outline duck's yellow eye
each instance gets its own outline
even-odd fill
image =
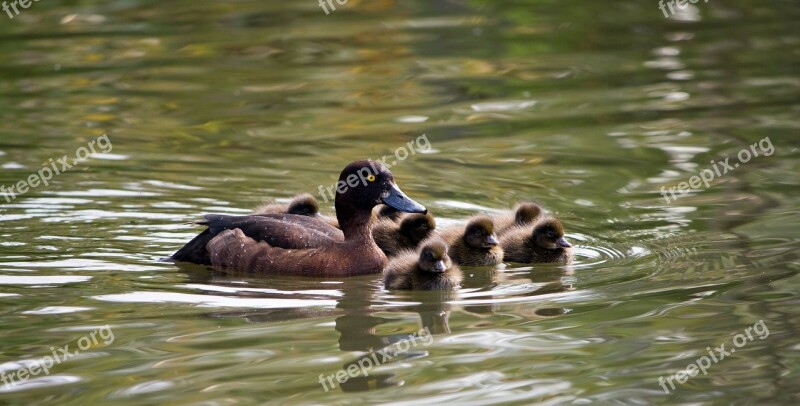
[[[373,174],[369,174],[371,175],[368,175],[366,179],[367,179],[368,182],[374,182],[376,180],[376,176]]]

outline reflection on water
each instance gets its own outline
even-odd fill
[[[0,371],[7,375],[100,324],[112,326],[116,339],[111,346],[92,349],[18,385],[0,385],[0,403],[284,403],[289,404],[420,403],[528,404],[535,403],[737,403],[796,404],[798,253],[797,113],[800,108],[796,22],[800,9],[794,1],[736,0],[703,3],[666,18],[655,2],[455,1],[349,1],[328,16],[313,2],[194,2],[166,4],[138,0],[97,3],[39,3],[0,25],[0,187],[15,185],[46,165],[107,134],[114,147],[12,200],[0,195]],[[478,212],[496,213],[533,198],[564,222],[577,259],[570,266],[509,264],[465,269],[463,288],[456,292],[397,292],[384,290],[377,275],[340,280],[222,275],[201,267],[160,261],[200,231],[194,223],[202,213],[247,213],[266,199],[283,199],[333,184],[344,164],[357,158],[389,156],[424,134],[431,147],[398,163],[391,169],[406,193],[429,208],[443,228]],[[771,332],[665,396],[657,381],[762,319]],[[768,136],[775,153],[754,159],[673,201],[665,201],[661,188],[672,188]],[[319,380],[388,348],[394,348],[425,328],[434,336],[430,345],[414,347],[325,391]]]

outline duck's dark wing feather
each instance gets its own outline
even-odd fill
[[[206,229],[177,251],[171,258],[176,261],[205,265],[211,265],[211,261],[206,246],[215,236],[209,229]]]
[[[207,265],[212,265],[206,246],[215,236],[223,231],[231,229],[241,229],[244,234],[258,242],[266,242],[274,247],[294,249],[316,247],[345,240],[341,231],[320,220],[305,216],[284,214],[268,215],[237,216],[223,215],[204,215],[205,220],[198,222],[209,227],[172,255],[172,260]]]
[[[208,224],[209,219],[228,218],[234,218],[238,221],[243,221],[243,219],[253,217],[269,219],[287,223],[291,223],[326,234],[333,235],[342,235],[340,229],[332,225],[329,218],[321,216],[314,217],[310,216],[287,214],[266,213],[261,214],[242,216],[216,215],[208,215],[204,216],[206,220],[198,222],[198,224]]]
[[[318,247],[332,243],[344,241],[344,237],[341,231],[319,220],[305,216],[287,214],[283,215],[234,216],[224,215],[206,215],[203,223],[207,225],[214,235],[226,230],[239,228],[246,236],[258,242],[266,242],[273,247],[294,249]]]

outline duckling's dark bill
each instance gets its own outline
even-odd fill
[[[381,202],[402,212],[426,214],[428,209],[406,196],[399,188],[396,184],[391,184],[388,191],[384,192],[385,196],[381,196]]]

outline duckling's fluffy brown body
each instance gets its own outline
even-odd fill
[[[433,238],[425,243],[419,251],[405,250],[391,260],[384,270],[384,282],[386,289],[397,290],[448,290],[458,288],[463,280],[463,274],[457,266],[453,265],[447,253],[447,244],[439,238]]]
[[[564,234],[563,227],[557,219],[550,218],[541,220],[533,226],[516,226],[500,237],[500,243],[505,253],[505,260],[510,262],[525,263],[571,263],[573,259],[573,252],[570,244],[563,238]]]
[[[388,257],[392,257],[397,255],[404,250],[414,250],[419,244],[433,233],[436,227],[434,218],[429,214],[411,214],[403,217],[399,224],[389,218],[381,217],[374,221],[372,231],[375,242]]]
[[[495,231],[498,236],[501,236],[513,228],[518,226],[531,225],[544,217],[544,211],[538,204],[531,202],[524,202],[517,205],[513,212],[493,216]]]
[[[456,264],[468,266],[477,266],[496,265],[503,261],[503,251],[497,242],[494,232],[494,225],[492,219],[487,216],[478,216],[471,219],[466,226],[449,227],[438,232],[448,245],[448,255]]]

